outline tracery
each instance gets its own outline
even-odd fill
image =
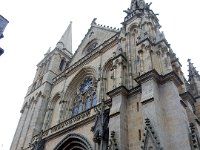
[[[76,94],[75,97],[72,107],[71,116],[74,116],[78,114],[95,106],[97,101],[96,88],[94,81],[94,77],[93,79],[90,75],[88,78],[87,76],[79,86],[77,89],[78,89]]]

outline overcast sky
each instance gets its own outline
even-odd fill
[[[127,9],[130,5],[131,0],[47,0],[0,0],[0,14],[9,20],[9,23],[4,33],[5,38],[0,40],[0,46],[6,51],[0,58],[0,142],[0,150],[8,150],[10,146],[20,115],[20,110],[29,85],[32,83],[35,73],[37,64],[43,57],[46,52],[50,47],[54,48],[56,44],[66,29],[70,21],[72,21],[73,45],[73,52],[75,51],[89,28],[93,18],[97,18],[97,23],[114,27],[120,28],[125,14],[123,10]],[[182,64],[185,75],[187,78],[187,60],[189,57],[200,72],[199,54],[200,32],[200,0],[146,0],[146,2],[154,2],[151,6],[155,13],[160,13],[158,17],[162,26],[161,30],[164,32],[167,39]]]

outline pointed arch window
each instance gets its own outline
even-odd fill
[[[85,108],[86,110],[90,108],[91,106],[91,101],[89,96],[87,96],[86,99],[85,104]]]
[[[93,92],[92,97],[92,107],[94,107],[95,106],[97,101],[97,97],[96,92]]]
[[[86,46],[83,51],[83,54],[86,55],[89,53],[90,53],[95,49],[97,48],[98,44],[98,43],[97,39],[94,39],[90,41]]]
[[[65,59],[62,59],[60,63],[59,70],[62,71],[64,70],[66,63]]]
[[[75,96],[74,102],[73,102],[71,115],[74,116],[86,110],[90,109],[90,108],[95,106],[97,102],[96,87],[94,84],[94,78],[92,77],[86,77],[80,85],[79,85],[77,93]]]

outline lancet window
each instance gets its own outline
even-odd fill
[[[77,92],[75,96],[74,103],[73,101],[71,116],[74,116],[78,114],[95,106],[97,102],[96,87],[94,83],[94,78],[90,77],[86,77],[84,80],[79,86],[77,90]]]

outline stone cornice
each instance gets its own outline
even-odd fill
[[[173,72],[173,71],[165,75],[159,75],[157,71],[154,69],[140,76],[135,79],[138,84],[141,84],[150,80],[154,80],[161,84],[163,84],[169,81],[173,81],[177,86],[184,84],[183,83],[179,77],[177,76],[175,72]]]
[[[171,80],[172,81],[178,86],[182,85],[184,83],[182,81],[174,71],[171,72],[163,76],[162,77],[162,84],[163,84]]]
[[[121,93],[120,92],[126,95],[130,96],[135,95],[142,92],[141,90],[142,90],[140,85],[138,86],[137,86],[129,90],[125,87],[123,86],[121,86],[107,93],[107,95],[111,96],[117,94]]]
[[[137,46],[145,42],[146,41],[147,41],[153,46],[157,45],[155,43],[151,41],[149,37],[146,37],[140,41],[136,43],[137,45]]]
[[[32,143],[39,138],[46,139],[48,139],[47,140],[62,134],[66,133],[66,132],[74,129],[84,125],[89,122],[94,121],[96,113],[96,109],[100,108],[101,106],[101,104],[99,104],[94,107],[77,115],[62,122],[52,127],[33,137],[32,142]],[[109,99],[107,102],[106,100],[106,105],[109,106],[111,102]],[[109,109],[109,108],[110,107],[106,108]]]
[[[107,93],[108,96],[112,98],[113,96],[121,94],[127,96],[129,92],[125,86],[121,86],[119,87],[118,87],[111,91]]]
[[[127,61],[127,59],[123,53],[121,53],[113,57],[113,60],[118,58],[121,57],[126,61]]]
[[[135,79],[135,81],[139,84],[141,84],[148,81],[153,79],[157,81],[158,81],[162,80],[160,79],[161,77],[155,69],[154,69],[150,71],[144,74],[143,74]]]
[[[142,104],[143,105],[144,105],[153,101],[154,101],[154,98],[150,98],[141,102]]]
[[[141,93],[142,91],[140,84],[139,86],[133,88],[129,90],[129,96],[134,95],[138,93]]]
[[[184,101],[188,101],[194,109],[194,104],[196,101],[196,100],[192,95],[190,92],[186,92],[184,93],[183,93],[179,95],[182,99]]]
[[[40,137],[42,137],[42,139],[48,139],[56,136],[62,134],[62,133],[75,128],[84,122],[84,123],[88,121],[92,117],[93,120],[95,118],[89,115],[91,115],[91,110],[92,109],[88,110],[78,115],[66,120],[66,121],[59,123],[59,124],[52,127],[33,137],[32,142],[32,143]]]

